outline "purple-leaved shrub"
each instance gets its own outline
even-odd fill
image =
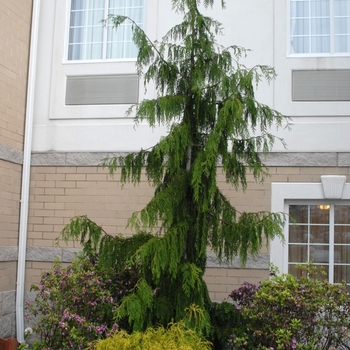
[[[102,271],[96,268],[95,260],[81,255],[67,267],[63,267],[59,262],[55,262],[52,270],[43,274],[39,286],[32,286],[32,290],[36,291],[35,301],[26,305],[28,321],[36,322],[33,330],[38,336],[40,344],[36,344],[36,348],[49,350],[68,349],[81,350],[91,346],[93,342],[110,336],[119,329],[114,320],[114,313],[121,300],[135,285],[137,278],[133,272],[126,270],[121,274],[114,271]]]
[[[259,286],[245,282],[241,287],[229,294],[242,317],[242,322],[234,328],[233,333],[228,340],[227,349],[266,349],[270,350],[299,349],[307,350],[350,349],[349,337],[350,333],[350,298],[345,284],[329,284],[321,270],[312,265],[299,266],[301,273],[299,278],[288,274],[275,275],[268,280],[261,282]]]

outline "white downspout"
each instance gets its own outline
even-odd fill
[[[33,0],[33,4],[31,30],[30,51],[29,60],[27,93],[25,123],[24,146],[21,195],[20,206],[20,217],[19,232],[18,255],[17,281],[16,302],[16,335],[17,339],[20,343],[24,343],[24,291],[25,275],[26,253],[27,231],[28,216],[29,194],[30,173],[31,161],[32,133],[33,125],[34,103],[36,67],[39,25],[40,4],[40,0]]]

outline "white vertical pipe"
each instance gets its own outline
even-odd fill
[[[36,70],[38,34],[39,24],[40,4],[40,0],[33,0],[30,48],[28,75],[26,111],[25,119],[24,149],[22,175],[22,182],[20,206],[20,219],[19,232],[18,255],[17,282],[16,305],[16,337],[20,343],[24,342],[24,292],[25,274],[26,252],[28,213],[31,158],[32,135],[34,107],[35,82]]]

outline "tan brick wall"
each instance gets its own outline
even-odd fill
[[[62,229],[73,216],[85,215],[103,227],[108,233],[113,234],[123,233],[132,234],[131,230],[125,230],[127,220],[133,212],[142,209],[152,194],[152,190],[145,181],[138,186],[126,185],[122,190],[118,181],[119,175],[115,175],[114,179],[110,177],[105,169],[94,167],[70,167],[66,168],[54,167],[33,167],[31,173],[28,238],[28,244],[35,246],[54,246],[54,241]]]
[[[125,225],[132,212],[143,208],[151,197],[153,191],[146,182],[142,182],[139,186],[127,185],[121,190],[118,174],[111,178],[105,169],[94,167],[32,167],[31,182],[28,244],[33,246],[54,247],[54,240],[71,217],[79,215],[87,215],[93,220],[102,225],[107,232],[112,234],[121,233],[131,234],[130,230],[125,230]],[[239,211],[253,211],[270,210],[271,198],[271,182],[320,182],[320,176],[326,174],[341,174],[349,176],[349,168],[320,168],[300,167],[282,168],[270,167],[271,176],[265,179],[265,184],[256,184],[252,176],[248,176],[248,187],[246,191],[235,191],[232,187],[225,183],[223,176],[219,174],[219,184],[223,191],[231,200]],[[211,268],[206,271],[205,277],[213,300],[222,300],[227,297],[230,292],[245,281],[254,282],[267,278],[268,274],[267,270],[235,269]],[[28,269],[27,274],[30,278],[30,283],[35,283],[41,274],[43,264],[38,262]],[[264,247],[261,253],[268,253],[268,249]]]
[[[0,160],[0,246],[16,246],[18,243],[18,237],[19,219],[20,201],[21,177],[21,165],[11,163],[6,161]]]
[[[0,144],[2,144],[17,149],[22,150],[23,146],[24,122],[27,79],[28,54],[29,50],[32,0],[0,0],[0,103]]]
[[[27,76],[32,0],[0,0],[0,144],[19,150],[23,150],[23,136],[24,130]],[[0,246],[18,246],[18,240],[21,179],[21,165],[15,164],[8,161],[0,160]],[[16,286],[16,262],[10,261],[0,262],[0,292],[14,290]]]
[[[228,295],[235,289],[239,287],[246,281],[257,284],[261,281],[268,278],[269,273],[267,270],[245,269],[238,269],[216,268],[207,268],[205,274],[204,279],[208,286],[209,290],[209,294],[212,301],[222,301],[228,299]]]

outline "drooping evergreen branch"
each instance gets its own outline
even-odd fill
[[[123,271],[123,269],[129,265],[130,259],[141,246],[153,237],[149,234],[142,232],[137,233],[131,237],[124,237],[121,235],[113,236],[109,234],[100,226],[86,216],[84,215],[72,218],[68,224],[63,229],[60,235],[56,240],[56,244],[58,245],[61,238],[66,244],[69,240],[78,241],[82,247],[84,253],[89,256],[92,255],[97,258],[97,265],[102,268],[114,268],[118,271]]]

